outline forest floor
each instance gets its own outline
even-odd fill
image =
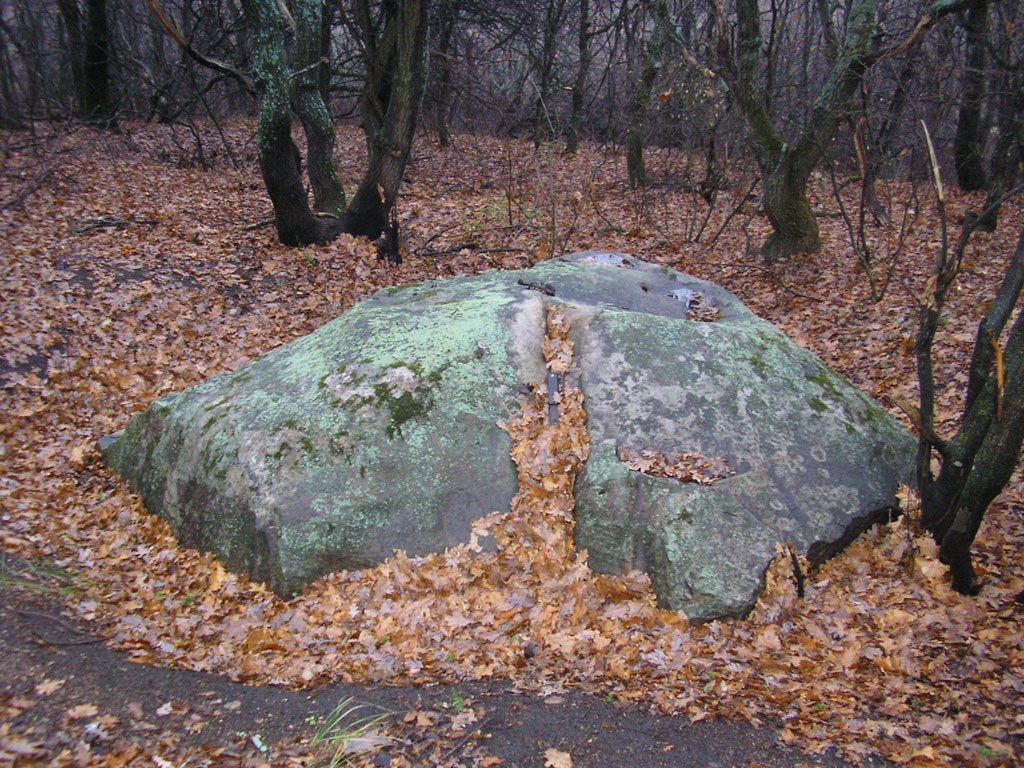
[[[776,728],[757,728],[742,720],[709,720],[693,723],[568,689],[543,695],[521,692],[507,681],[461,681],[452,685],[395,686],[334,683],[306,693],[267,685],[245,685],[214,674],[131,663],[91,633],[87,624],[64,617],[64,603],[50,588],[59,590],[63,580],[58,573],[8,559],[0,589],[0,651],[6,662],[0,669],[0,705],[6,725],[0,740],[0,765],[125,765],[257,767],[327,765],[336,748],[352,758],[363,748],[379,757],[374,766],[502,766],[526,768],[545,766],[545,756],[569,755],[575,768],[759,766],[765,768],[848,767],[832,754],[812,757],[778,742]],[[337,711],[351,713],[334,733],[349,740],[310,744],[323,722]],[[360,730],[360,720],[384,717]]]
[[[843,554],[810,574],[805,597],[798,600],[785,560],[768,571],[766,595],[748,620],[694,625],[655,606],[643,578],[595,578],[567,537],[557,555],[543,552],[509,584],[466,550],[425,558],[396,557],[376,568],[326,577],[289,602],[221,569],[211,557],[178,548],[167,530],[99,460],[96,442],[154,399],[240,365],[316,328],[380,288],[407,282],[532,264],[564,252],[594,248],[624,252],[716,281],[892,411],[895,397],[914,401],[915,296],[922,295],[940,231],[929,187],[903,180],[879,185],[892,223],[865,225],[865,240],[851,243],[848,215],[856,227],[860,188],[824,172],[811,186],[825,244],[821,252],[767,267],[755,252],[768,231],[740,167],[711,208],[695,191],[701,168],[684,155],[664,149],[647,153],[654,184],[645,191],[629,191],[620,151],[592,146],[571,157],[524,142],[460,136],[449,149],[420,138],[398,209],[406,239],[404,264],[389,268],[366,242],[344,237],[322,248],[286,249],[276,243],[247,124],[195,134],[174,126],[129,126],[113,136],[59,125],[4,137],[0,171],[0,230],[3,234],[0,441],[1,639],[12,663],[0,678],[0,764],[151,765],[307,764],[316,724],[347,696],[397,712],[362,735],[379,765],[597,765],[619,745],[663,749],[664,765],[714,764],[684,740],[699,725],[721,765],[787,765],[886,760],[909,765],[1011,765],[1024,760],[1024,636],[1021,609],[1024,490],[1020,472],[990,510],[973,552],[985,586],[977,599],[954,594],[929,540],[915,528],[912,496],[904,518],[866,533]],[[978,320],[1015,247],[1023,219],[1020,202],[1008,205],[997,233],[975,237],[938,337],[939,432],[953,434]],[[498,732],[516,719],[534,724],[530,755],[499,751]],[[356,129],[341,128],[338,152],[347,181],[358,179],[363,145]],[[982,201],[953,191],[947,204],[954,217]],[[557,738],[564,711],[571,727],[595,736]]]

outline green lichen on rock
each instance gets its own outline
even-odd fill
[[[386,408],[389,413],[389,420],[385,427],[385,433],[390,440],[402,435],[402,425],[411,419],[426,416],[432,403],[428,396],[418,397],[410,392],[402,392],[396,396],[393,392],[384,385],[376,385],[375,390],[377,404]]]
[[[321,377],[317,387],[331,391],[333,405],[344,407],[365,407],[388,414],[384,430],[389,439],[403,437],[403,425],[412,420],[427,417],[434,402],[432,391],[442,382],[444,367],[426,373],[421,363],[401,361],[389,364],[383,370],[375,369],[366,362],[354,367],[342,366],[337,373]]]
[[[138,416],[107,454],[108,460],[146,494],[148,508],[166,517],[195,546],[231,555],[233,566],[266,581],[282,594],[290,594],[323,573],[381,560],[398,547],[417,554],[452,546],[468,538],[471,520],[507,506],[516,488],[507,435],[496,425],[517,406],[519,377],[510,322],[516,299],[500,279],[488,281],[453,281],[380,293],[314,333],[280,348],[232,374],[211,379]],[[215,516],[250,520],[249,526],[199,523],[199,505]],[[268,555],[238,556],[250,546]]]

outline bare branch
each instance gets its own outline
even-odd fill
[[[867,58],[866,62],[869,67],[880,61],[900,56],[921,42],[929,30],[943,18],[951,13],[966,9],[971,0],[937,0],[930,8],[928,14],[919,20],[910,34],[902,40],[893,45],[874,53]]]
[[[158,0],[144,0],[146,5],[164,30],[186,54],[202,65],[221,73],[232,77],[239,81],[251,95],[256,93],[255,85],[246,75],[227,63],[206,55],[196,50],[188,41],[172,20],[167,17],[160,6]]]

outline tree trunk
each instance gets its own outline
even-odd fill
[[[383,28],[377,40],[374,34],[368,4],[363,0],[357,13],[368,42],[372,37],[377,41],[364,46],[367,59],[367,76],[362,98],[363,126],[369,149],[368,168],[344,217],[344,232],[375,238],[392,231],[390,211],[395,203],[402,177],[411,149],[418,111],[424,87],[424,60],[429,4],[428,0],[404,0],[387,6]],[[397,254],[389,255],[392,261]]]
[[[538,91],[534,104],[533,127],[533,138],[535,148],[540,146],[543,141],[556,135],[551,115],[553,105],[551,99],[551,90],[560,29],[564,14],[565,0],[546,0],[544,5],[545,9],[540,58],[537,63]]]
[[[244,7],[253,31],[254,71],[259,100],[257,142],[260,170],[274,209],[276,227],[280,241],[288,246],[301,246],[328,241],[331,236],[325,223],[316,217],[310,209],[301,173],[301,155],[291,136],[292,117],[290,72],[286,62],[286,23],[277,4],[272,0],[244,0]]]
[[[1006,485],[1017,465],[1024,436],[1024,314],[1018,314],[1000,355],[994,351],[1001,332],[1012,315],[1024,287],[1024,236],[1023,232],[1002,284],[978,330],[969,373],[968,389],[962,422],[953,440],[938,447],[926,436],[931,430],[931,343],[946,294],[953,278],[936,280],[935,298],[923,307],[918,343],[918,364],[924,426],[919,454],[918,477],[922,503],[922,522],[940,545],[940,559],[951,567],[954,590],[971,595],[978,590],[969,550],[989,505]],[[940,450],[941,466],[938,478],[932,477],[931,456],[934,447]]]
[[[982,154],[984,141],[982,133],[982,112],[984,100],[986,59],[988,0],[973,0],[968,10],[965,23],[967,38],[967,47],[963,81],[963,86],[954,145],[954,155],[958,183],[963,190],[972,191],[985,189],[986,183]]]
[[[965,594],[972,594],[978,590],[970,556],[970,547],[976,536],[986,510],[1007,484],[1016,468],[1024,435],[1024,323],[1019,317],[1006,350],[1005,367],[1006,385],[1002,395],[1003,404],[1001,418],[995,419],[994,414],[997,394],[994,380],[983,392],[983,397],[978,406],[967,414],[962,429],[968,429],[968,420],[975,420],[986,427],[980,444],[970,458],[972,469],[960,483],[954,484],[955,493],[941,496],[931,493],[930,504],[922,503],[924,513],[938,517],[932,532],[940,544],[940,560],[951,567],[954,589]],[[957,459],[952,454],[943,460],[943,468],[965,459]]]
[[[323,103],[329,112],[331,99],[331,80],[332,76],[331,61],[331,53],[332,49],[331,34],[333,10],[333,6],[328,3],[322,7],[319,35],[320,51],[320,60],[317,66],[317,86]]]
[[[630,119],[626,136],[626,159],[629,184],[632,189],[647,187],[648,179],[644,158],[648,105],[659,68],[645,55],[645,60],[641,74],[637,80],[629,108]]]
[[[891,161],[898,156],[900,147],[896,139],[901,136],[900,127],[903,122],[903,113],[908,101],[907,87],[915,81],[918,61],[920,57],[920,50],[917,46],[907,52],[904,56],[895,79],[894,91],[884,118],[879,128],[876,141],[876,146],[880,155]]]
[[[800,252],[813,252],[820,249],[819,229],[805,193],[809,178],[823,151],[831,142],[839,123],[848,117],[851,99],[862,80],[875,29],[878,0],[853,0],[850,6],[845,37],[837,53],[827,79],[814,103],[809,123],[793,146],[784,142],[767,109],[758,76],[761,49],[760,12],[757,0],[737,0],[737,19],[735,53],[730,50],[729,30],[720,6],[716,6],[716,33],[719,56],[729,81],[731,97],[747,123],[747,137],[762,173],[763,205],[773,230],[763,249],[766,260],[771,261]]]
[[[86,114],[86,85],[84,68],[85,54],[85,39],[83,34],[81,13],[76,0],[58,0],[58,8],[64,23],[67,44],[65,51],[70,68],[75,96],[75,113],[80,116]]]
[[[626,152],[627,170],[630,187],[634,189],[647,186],[648,180],[644,159],[647,119],[650,101],[671,34],[671,22],[669,15],[667,0],[654,0],[654,27],[644,49],[641,71],[634,84],[634,89],[629,108],[630,119],[626,136]]]
[[[856,119],[851,121],[851,131],[856,159],[862,187],[862,204],[871,214],[876,225],[881,225],[889,221],[888,215],[878,196],[876,181],[877,176],[875,163],[869,153],[868,129],[866,111],[862,110],[860,115]]]
[[[579,26],[577,42],[578,66],[572,92],[570,124],[566,145],[566,152],[572,154],[578,150],[584,110],[584,98],[591,61],[590,49],[589,10],[589,0],[579,0]]]
[[[425,74],[424,57],[428,0],[389,0],[382,5],[382,29],[378,35],[369,0],[353,3],[357,30],[361,33],[367,70],[361,104],[363,121],[369,152],[368,168],[350,206],[341,214],[345,197],[333,167],[333,124],[323,100],[318,72],[321,65],[323,19],[320,0],[293,0],[287,21],[285,6],[277,0],[242,0],[253,34],[255,84],[259,99],[257,142],[261,172],[273,205],[279,240],[285,245],[298,246],[327,242],[343,232],[377,239],[382,233],[391,235],[387,242],[397,243],[392,210],[410,150]],[[308,140],[310,182],[317,210],[342,215],[329,223],[313,214],[302,179],[301,155],[291,136],[293,114],[298,115]],[[290,67],[287,59],[289,27],[294,38],[294,61]]]
[[[300,119],[307,142],[307,168],[316,210],[339,217],[345,211],[345,193],[335,171],[333,155],[335,135],[333,122],[322,97],[320,74],[322,68],[323,24],[322,4],[316,0],[302,0],[293,4],[296,27],[294,34],[295,55],[292,100],[294,111]]]
[[[460,0],[445,0],[439,4],[435,4],[436,14],[430,30],[434,38],[429,50],[430,62],[431,86],[427,101],[430,106],[430,116],[440,147],[448,147],[452,141],[449,124],[449,111],[451,107],[452,81],[452,42],[460,13]]]
[[[84,48],[82,103],[82,117],[88,122],[104,128],[117,128],[117,119],[110,88],[107,7],[106,0],[87,0]]]
[[[787,258],[797,253],[810,253],[820,251],[820,238],[817,222],[806,194],[806,187],[809,175],[801,170],[790,153],[784,153],[783,158],[762,177],[762,204],[773,230],[762,247],[763,258],[769,263]]]
[[[6,25],[0,22],[0,128],[9,130],[20,129],[24,127],[19,100],[15,93],[13,86],[16,81],[16,69],[12,59],[14,53],[17,49],[13,31]]]
[[[1018,66],[1005,70],[999,79],[1001,86],[996,120],[997,137],[990,167],[990,181],[988,194],[977,226],[983,231],[994,232],[998,224],[999,202],[1004,194],[1009,191],[1024,161],[1024,79]]]

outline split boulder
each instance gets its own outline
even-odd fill
[[[817,563],[894,508],[897,485],[912,480],[914,441],[884,410],[743,306],[732,294],[712,284],[619,254],[585,252],[521,269],[383,290],[317,331],[280,348],[241,369],[156,401],[103,446],[106,459],[141,494],[148,509],[166,519],[183,544],[214,552],[227,567],[266,582],[279,594],[291,595],[326,572],[374,565],[400,548],[415,556],[467,542],[473,520],[508,507],[516,489],[509,438],[497,423],[516,413],[526,387],[543,382],[544,308],[557,303],[572,323],[578,381],[584,392],[592,454],[576,483],[576,546],[588,550],[591,567],[603,573],[647,570],[661,604],[699,619],[745,615],[757,598],[777,541],[788,541]],[[709,485],[656,475],[629,457],[679,457],[712,461],[728,475]]]

